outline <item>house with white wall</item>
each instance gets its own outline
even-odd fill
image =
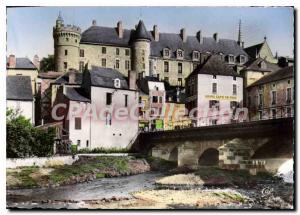
[[[82,82],[81,87],[69,85],[62,85],[63,90],[58,92],[63,94],[64,101],[67,105],[68,118],[65,111],[64,124],[64,128],[69,132],[69,138],[73,144],[77,144],[79,148],[98,148],[96,147],[110,148],[114,147],[119,148],[126,148],[134,141],[138,133],[138,93],[135,89],[135,81],[130,83],[127,80],[121,73],[114,69],[97,67],[92,66],[91,70],[85,70],[82,75]],[[76,74],[69,73],[69,80],[73,80],[71,76]]]
[[[30,120],[33,125],[35,121],[34,108],[34,99],[31,84],[31,80],[30,76],[7,76],[6,79],[6,102],[7,108],[10,108],[14,110],[18,111],[18,113],[28,119],[30,119]]]
[[[199,65],[188,77],[186,81],[187,107],[191,116],[195,119],[193,121],[195,126],[203,126],[221,124],[225,124],[233,122],[232,114],[234,114],[238,107],[242,107],[243,97],[243,78],[230,67],[222,61],[221,56],[211,55],[204,63]]]

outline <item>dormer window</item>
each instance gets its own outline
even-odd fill
[[[200,56],[200,53],[197,51],[193,51],[193,59],[195,60],[199,60]]]
[[[245,63],[246,59],[244,55],[240,55],[240,62],[241,64]]]
[[[168,57],[169,59],[170,55],[170,50],[168,48],[164,48],[163,52],[163,56],[166,57]]]
[[[116,88],[120,88],[121,87],[121,83],[120,79],[116,78],[115,80],[114,78],[114,87]]]
[[[234,61],[234,55],[228,55],[228,62],[230,63],[234,63],[235,59]]]
[[[181,58],[179,59],[183,58],[183,50],[179,49],[177,51],[177,58]]]

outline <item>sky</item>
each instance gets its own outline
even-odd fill
[[[210,37],[217,31],[219,38],[237,40],[238,34],[238,26],[240,18],[242,23],[242,38],[246,47],[263,42],[265,36],[267,37],[267,41],[274,55],[277,51],[279,56],[288,56],[293,57],[294,45],[294,19],[293,8],[289,7],[19,7],[15,8],[7,8],[7,55],[14,54],[18,57],[29,57],[31,60],[36,53],[41,58],[54,53],[54,49],[52,33],[56,19],[60,10],[65,24],[73,24],[79,26],[83,31],[92,25],[92,20],[96,20],[98,26],[116,27],[117,21],[122,20],[124,28],[131,29],[142,19],[146,26],[147,30],[152,30],[154,24],[158,25],[159,32],[170,33],[179,33],[181,28],[185,27],[188,35],[196,35],[197,31],[201,30],[204,37]]]

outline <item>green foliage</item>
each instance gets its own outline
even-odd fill
[[[128,153],[129,151],[128,149],[124,148],[117,148],[115,147],[111,148],[107,148],[99,147],[97,148],[91,149],[85,148],[78,150],[78,153]]]
[[[54,71],[55,67],[54,60],[54,56],[52,55],[48,55],[48,57],[44,57],[40,62],[40,71],[44,72],[53,71]]]
[[[7,129],[7,158],[21,158],[33,156],[37,156],[41,157],[53,155],[53,147],[55,135],[55,128],[49,128],[46,130],[39,129],[32,126],[29,119],[27,119],[16,111],[8,109],[6,115],[7,125],[6,123]]]

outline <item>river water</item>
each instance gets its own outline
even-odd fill
[[[67,202],[70,200],[79,202],[85,200],[97,200],[105,198],[109,199],[113,197],[124,198],[132,198],[131,193],[143,190],[152,189],[156,188],[154,182],[165,175],[163,173],[153,172],[148,172],[146,173],[130,176],[111,178],[105,178],[86,183],[50,188],[23,189],[15,190],[7,190],[7,208],[50,208],[54,209],[65,208],[70,209],[83,208],[77,203],[73,203]],[[262,185],[255,188],[243,189],[233,188],[237,191],[247,196],[250,196],[256,198],[260,198],[262,189],[267,186]],[[290,191],[288,191],[286,186],[271,185],[273,190],[275,188],[276,192],[280,191],[279,196]],[[263,204],[258,201],[251,206],[247,205],[241,206],[245,208],[265,208]],[[213,190],[217,188],[207,188],[204,187],[200,189]],[[55,203],[52,201],[56,200]],[[223,209],[222,207],[218,207]]]

